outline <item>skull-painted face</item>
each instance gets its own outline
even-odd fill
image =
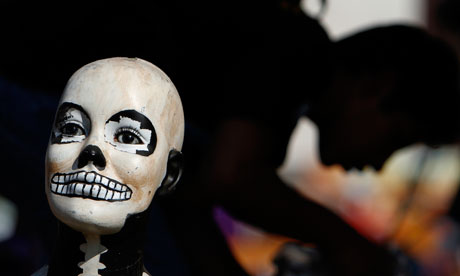
[[[166,75],[154,65],[140,59],[113,58],[94,62],[83,67],[71,77],[62,96],[55,119],[46,158],[46,193],[52,210],[58,219],[78,231],[102,234],[115,233],[122,228],[128,215],[145,211],[165,176],[168,162],[168,156],[172,150],[181,150],[184,124],[182,106],[175,87]]]

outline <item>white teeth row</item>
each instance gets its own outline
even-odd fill
[[[105,200],[113,201],[126,200],[130,199],[132,192],[130,191],[121,192],[113,191],[102,186],[95,184],[71,183],[73,184],[59,184],[51,183],[51,191],[57,194],[66,195],[74,195],[91,198]]]
[[[106,177],[100,175],[93,172],[79,172],[72,174],[57,174],[52,178],[52,182],[58,184],[65,184],[73,182],[79,182],[91,184],[92,183],[99,184],[119,192],[124,192],[128,190],[127,186],[116,182]]]

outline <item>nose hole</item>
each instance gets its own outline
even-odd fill
[[[84,149],[80,154],[78,158],[77,166],[78,168],[82,168],[87,165],[91,162],[100,170],[104,169],[106,165],[106,161],[104,156],[100,148],[94,145],[89,145],[84,148]]]

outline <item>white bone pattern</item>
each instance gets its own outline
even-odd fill
[[[58,173],[54,174],[50,186],[50,190],[56,194],[70,196],[77,196],[99,200],[114,201],[121,201],[130,199],[132,194],[131,189],[126,185],[114,180],[94,172],[78,171],[80,172],[75,172],[66,174]]]
[[[99,262],[100,258],[100,255],[105,253],[109,250],[100,243],[100,239],[99,236],[87,236],[86,239],[88,241],[80,246],[80,250],[85,253],[85,261],[78,264],[78,265],[84,272],[77,276],[101,276],[98,272],[99,269],[105,269],[106,267],[104,264]]]

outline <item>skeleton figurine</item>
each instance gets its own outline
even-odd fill
[[[52,212],[60,220],[57,247],[48,267],[41,270],[42,275],[76,276],[119,275],[148,275],[143,266],[142,246],[149,206],[155,193],[165,193],[172,189],[180,177],[182,169],[181,149],[184,131],[184,119],[180,98],[172,82],[160,69],[148,62],[137,58],[110,58],[91,63],[78,70],[70,79],[66,86],[57,111],[46,156],[46,193]]]

